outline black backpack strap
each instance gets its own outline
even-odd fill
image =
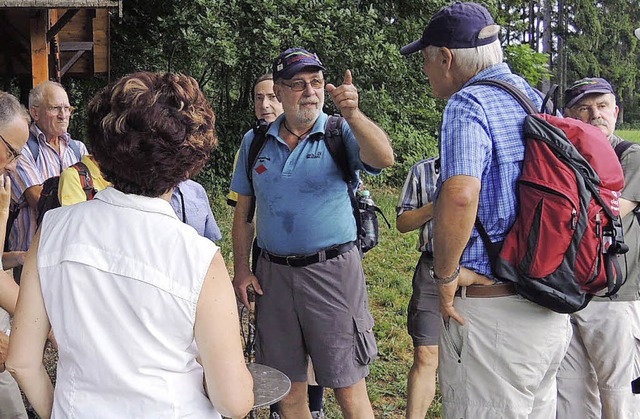
[[[256,123],[253,129],[254,137],[250,146],[249,147],[246,170],[247,176],[252,189],[253,189],[253,167],[257,161],[259,154],[262,150],[266,142],[266,134],[270,125],[263,119],[259,119]],[[252,223],[255,213],[255,193],[252,197],[250,206],[246,221],[248,223]]]
[[[492,242],[486,230],[480,220],[478,216],[476,216],[475,227],[479,234],[485,246],[493,272],[495,273],[495,268],[502,246],[503,242]]]
[[[87,200],[91,200],[95,195],[96,191],[93,184],[92,176],[88,167],[83,162],[79,161],[70,167],[72,167],[79,172],[80,183],[85,194]]]
[[[621,160],[621,158],[625,151],[629,149],[634,143],[626,140],[621,140],[614,148],[614,150],[619,160]]]
[[[505,91],[511,95],[516,101],[518,101],[528,114],[534,114],[538,113],[537,107],[535,103],[523,92],[519,89],[513,85],[507,82],[501,80],[489,79],[483,79],[472,82],[469,86],[474,85],[483,85],[496,87],[501,89]]]
[[[550,88],[546,95],[541,96],[543,100],[541,108],[542,113],[546,113],[552,115],[557,115],[558,110],[557,105],[558,101],[559,87],[557,84],[552,84]]]
[[[347,153],[342,134],[342,126],[344,121],[343,117],[336,115],[332,115],[328,117],[325,129],[325,140],[329,151],[332,157],[342,172],[345,182],[350,183],[356,182],[356,173],[349,168]]]
[[[327,120],[324,137],[328,149],[334,161],[341,171],[345,182],[347,183],[347,191],[351,202],[353,214],[356,222],[356,230],[359,237],[357,241],[359,247],[360,246],[362,231],[362,225],[358,201],[355,195],[358,179],[354,171],[350,169],[348,162],[348,158],[342,134],[342,126],[345,119],[338,115],[330,115]]]
[[[620,162],[622,157],[622,156],[629,148],[635,144],[635,143],[625,140],[621,140],[614,148],[614,150],[619,160]],[[637,219],[639,223],[640,221],[640,205],[638,205],[633,211]]]

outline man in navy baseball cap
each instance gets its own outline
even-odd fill
[[[421,38],[399,50],[405,55],[420,51],[423,57],[423,68],[434,96],[448,100],[444,111],[440,135],[441,167],[438,194],[433,215],[433,268],[428,272],[439,296],[442,317],[445,321],[439,336],[439,374],[444,419],[473,418],[550,418],[556,415],[556,373],[570,340],[571,332],[567,316],[547,309],[519,296],[516,287],[495,277],[489,252],[475,225],[490,226],[488,234],[494,242],[502,241],[516,218],[518,209],[517,183],[521,174],[525,151],[522,126],[527,113],[520,104],[505,91],[493,86],[473,83],[482,80],[505,82],[517,88],[540,108],[543,99],[522,77],[512,73],[505,61],[498,35],[500,29],[486,8],[476,3],[458,2],[439,10],[428,23]],[[488,277],[497,283],[484,286],[475,276]]]
[[[256,337],[256,361],[282,371],[291,381],[291,391],[278,404],[284,418],[312,418],[307,400],[308,356],[312,361],[317,384],[332,389],[345,418],[375,419],[366,386],[369,365],[377,355],[372,317],[368,308],[366,286],[359,247],[356,243],[358,233],[347,185],[333,158],[328,138],[340,132],[349,168],[375,175],[395,161],[388,135],[360,110],[358,93],[350,70],[345,70],[343,83],[337,86],[324,80],[325,67],[316,54],[301,48],[289,48],[278,56],[273,64],[274,92],[284,111],[269,127],[263,138],[257,139],[255,131],[249,131],[244,138],[230,189],[238,193],[232,230],[234,254],[234,288],[241,302],[249,308],[248,292],[256,292],[260,297],[255,299]],[[330,117],[323,110],[326,92],[331,97],[342,118]],[[253,271],[249,259],[254,235],[260,247],[260,256]],[[255,202],[255,225],[245,222]],[[249,161],[255,141],[262,141],[257,155]]]
[[[626,141],[615,133],[619,110],[614,89],[606,79],[591,77],[578,80],[565,90],[565,116],[595,126],[606,135],[618,158],[613,164],[620,163],[624,176],[624,186],[618,199],[619,209],[625,243],[630,247],[621,264],[623,277],[627,279],[613,299],[606,297],[594,297],[587,307],[571,315],[573,337],[557,375],[558,401],[556,419],[571,419],[579,417],[632,418],[640,412],[640,398],[629,390],[629,383],[637,377],[638,342],[636,333],[637,321],[640,317],[640,301],[638,297],[640,286],[640,228],[635,210],[640,203],[640,145]],[[617,344],[607,346],[613,339]]]
[[[498,39],[498,33],[480,39],[479,34],[485,28],[496,23],[486,8],[476,3],[464,2],[456,2],[455,4],[443,8],[434,15],[425,29],[421,38],[399,49],[402,55],[408,55],[416,52],[430,45],[438,47],[457,48],[471,48],[489,44]]]
[[[565,109],[571,108],[584,97],[591,94],[609,94],[616,95],[610,83],[606,80],[602,78],[584,78],[575,82],[565,90]],[[614,98],[614,104],[615,102],[615,97]]]

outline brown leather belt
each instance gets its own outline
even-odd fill
[[[517,294],[517,292],[515,284],[511,282],[503,283],[491,285],[473,285],[465,287],[460,287],[456,292],[455,296],[462,297],[462,289],[464,288],[466,297],[473,298],[485,298],[509,296]]]

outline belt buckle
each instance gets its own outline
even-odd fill
[[[286,256],[285,259],[286,265],[290,267],[296,267],[292,265],[291,264],[290,260],[295,261],[299,259],[301,257],[294,255],[288,255],[290,256]]]

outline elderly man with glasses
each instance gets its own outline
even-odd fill
[[[282,418],[312,418],[306,402],[308,355],[312,360],[318,385],[333,388],[345,418],[374,418],[365,383],[369,370],[368,365],[377,354],[373,332],[373,319],[369,311],[360,253],[356,243],[356,227],[346,181],[331,156],[325,140],[327,115],[322,111],[326,89],[344,118],[342,135],[350,168],[376,174],[394,162],[392,147],[385,132],[363,114],[358,105],[358,93],[352,82],[351,72],[347,69],[342,85],[325,84],[324,66],[316,55],[300,48],[291,48],[282,53],[273,64],[274,92],[285,110],[268,128],[265,142],[254,163],[248,161],[249,149],[255,138],[252,130],[243,139],[231,189],[239,193],[232,228],[235,274],[234,287],[240,300],[248,307],[248,288],[256,292],[256,360],[284,372],[292,381],[291,392],[280,403]],[[261,251],[254,276],[250,268],[249,255],[254,234],[254,225],[246,221],[255,195],[257,241]],[[253,175],[249,179],[248,164]]]
[[[13,95],[0,91],[0,143],[0,195],[0,241],[4,239],[11,189],[11,182],[5,173],[15,171],[17,158],[21,155],[19,151],[25,144],[29,135],[29,116],[26,110]],[[0,419],[26,419],[27,415],[18,386],[15,381],[8,372],[3,370],[9,341],[10,317],[14,312],[18,294],[18,286],[9,275],[5,273],[0,262],[0,372],[0,414]]]
[[[19,211],[10,232],[9,250],[27,251],[36,230],[37,206],[42,190],[42,183],[50,177],[59,176],[62,171],[80,160],[88,151],[83,143],[72,139],[67,131],[73,110],[66,91],[59,83],[48,81],[33,88],[29,95],[29,111],[32,118],[29,139],[21,151],[16,171],[10,175],[13,182],[12,199],[13,211]]]

